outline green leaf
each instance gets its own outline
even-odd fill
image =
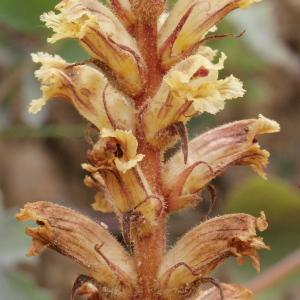
[[[52,9],[59,2],[56,0],[28,0],[24,1],[14,0],[0,0],[0,21],[8,26],[12,27],[18,31],[30,33],[30,32],[37,33],[41,31],[44,27],[39,19],[41,14]]]

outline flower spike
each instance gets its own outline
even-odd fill
[[[35,74],[41,85],[42,97],[31,102],[29,111],[36,114],[51,99],[63,99],[72,104],[90,124],[85,136],[88,144],[87,161],[81,165],[87,173],[84,179],[85,186],[95,189],[95,202],[91,205],[97,212],[115,213],[127,252],[113,237],[105,224],[96,222],[71,209],[46,202],[27,203],[17,216],[20,221],[35,220],[38,226],[25,230],[33,239],[29,255],[37,255],[45,249],[50,248],[72,259],[83,267],[86,273],[76,278],[70,298],[82,297],[91,300],[250,300],[252,293],[248,290],[232,284],[221,283],[210,275],[212,271],[230,257],[236,257],[240,263],[244,257],[249,257],[254,267],[259,270],[258,250],[269,249],[256,232],[266,230],[268,225],[264,213],[258,218],[243,213],[210,218],[219,194],[210,182],[230,166],[247,165],[264,178],[270,152],[260,148],[257,135],[280,131],[280,127],[276,122],[261,116],[257,119],[241,120],[212,129],[191,140],[186,126],[189,120],[204,113],[215,114],[224,109],[226,101],[242,97],[245,92],[242,82],[232,75],[220,79],[220,72],[224,67],[226,55],[205,45],[207,41],[220,37],[224,38],[231,35],[207,35],[217,29],[215,24],[234,9],[246,7],[260,0],[178,0],[171,11],[167,11],[166,0],[107,0],[107,7],[98,0],[62,0],[55,8],[58,12],[46,13],[40,18],[55,32],[48,42],[69,38],[76,39],[91,54],[91,59],[77,63],[69,63],[59,56],[42,53],[33,54],[33,61],[42,65]],[[197,226],[182,237],[171,250],[167,251],[167,215],[198,203],[205,188],[212,198],[208,211]],[[180,142],[181,148],[175,153],[166,151]]]

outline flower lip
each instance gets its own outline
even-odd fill
[[[131,131],[119,130],[120,129],[115,130],[104,128],[101,131],[101,137],[99,141],[95,144],[94,148],[90,152],[90,160],[98,165],[106,166],[110,168],[114,166],[119,172],[125,173],[131,169],[137,166],[139,162],[143,160],[144,155],[137,153],[138,143],[136,138]]]

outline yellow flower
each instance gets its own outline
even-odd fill
[[[45,53],[38,53],[32,55],[34,62],[43,64],[42,66],[35,74],[42,85],[41,89],[43,94],[41,98],[31,102],[29,112],[34,113],[39,112],[44,105],[51,99],[64,99],[72,103],[81,115],[82,115],[93,124],[100,129],[104,127],[109,128],[125,128],[134,130],[135,126],[134,117],[135,111],[131,103],[111,86],[103,74],[95,68],[89,65],[82,65],[70,64],[57,55],[53,56]]]
[[[169,69],[172,65],[185,57],[189,54],[200,44],[208,30],[212,27],[227,14],[236,8],[249,6],[252,2],[258,2],[261,0],[211,0],[207,1],[199,0],[179,0],[175,5],[167,20],[160,30],[159,35],[158,44],[162,65],[164,69]]]
[[[135,167],[139,162],[143,160],[144,155],[140,154],[137,154],[138,143],[136,138],[131,131],[117,130],[112,130],[104,128],[101,132],[101,138],[106,139],[109,141],[114,141],[115,143],[113,147],[113,150],[115,154],[114,159],[115,164],[117,169],[121,172],[125,173],[129,170]]]
[[[141,161],[142,161],[145,156],[141,154],[137,154],[138,143],[136,138],[131,131],[117,130],[103,129],[101,132],[101,137],[109,139],[111,138],[116,141],[117,152],[115,156],[114,161],[118,170],[124,173],[133,168]]]
[[[64,0],[55,7],[61,12],[57,15],[52,11],[42,15],[41,20],[45,22],[47,26],[53,29],[55,33],[49,40],[49,42],[55,42],[60,39],[71,38],[78,39],[91,56],[105,64],[113,71],[121,87],[124,91],[134,95],[141,94],[144,82],[143,62],[135,39],[128,33],[123,25],[113,13],[112,11],[96,0]]]
[[[199,54],[191,56],[185,60],[179,63],[167,73],[160,88],[157,93],[151,101],[143,114],[143,121],[145,128],[145,133],[148,141],[155,144],[157,136],[161,130],[177,122],[181,122],[185,123],[193,116],[200,113],[206,112],[214,114],[223,109],[226,100],[241,97],[244,95],[243,83],[232,75],[222,80],[218,80],[219,70],[223,69],[226,57],[224,53],[217,64],[212,63],[209,58],[212,58],[214,54],[209,49],[201,49],[207,53],[207,58]]]

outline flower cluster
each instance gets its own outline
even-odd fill
[[[62,0],[56,7],[57,13],[53,11],[43,14],[41,18],[55,33],[49,39],[50,44],[65,38],[76,39],[92,57],[88,61],[80,63],[69,63],[59,56],[42,53],[32,54],[33,61],[42,65],[35,75],[41,84],[42,98],[32,101],[29,109],[30,113],[37,113],[51,99],[62,99],[72,104],[81,115],[91,123],[98,137],[87,154],[87,162],[81,165],[86,172],[85,184],[96,191],[94,209],[104,213],[114,212],[119,222],[126,247],[126,251],[111,235],[103,223],[97,223],[70,209],[46,202],[27,203],[17,216],[18,220],[35,220],[39,227],[26,229],[34,241],[28,255],[37,255],[47,247],[71,258],[85,268],[87,275],[80,275],[74,284],[71,297],[84,296],[88,299],[144,299],[155,300],[250,299],[252,292],[239,286],[216,282],[209,273],[227,258],[234,255],[240,262],[244,256],[250,257],[255,268],[259,269],[257,250],[268,248],[255,232],[267,229],[266,219],[263,213],[258,218],[244,214],[230,214],[205,221],[182,237],[171,250],[166,251],[166,222],[168,215],[199,203],[202,191],[207,187],[213,192],[210,182],[230,166],[247,165],[264,178],[264,169],[268,161],[269,153],[261,148],[257,140],[258,135],[279,131],[279,124],[260,115],[257,119],[241,120],[215,128],[189,141],[186,126],[190,119],[203,113],[215,114],[224,108],[226,101],[242,97],[245,92],[242,82],[232,75],[221,79],[219,71],[223,69],[226,55],[204,45],[216,29],[214,25],[233,9],[246,7],[259,0],[178,0],[173,9],[167,13],[165,0],[110,0],[107,6],[96,0]],[[169,159],[165,158],[165,151],[180,141],[182,148]],[[205,288],[207,283],[213,284],[212,288]]]

